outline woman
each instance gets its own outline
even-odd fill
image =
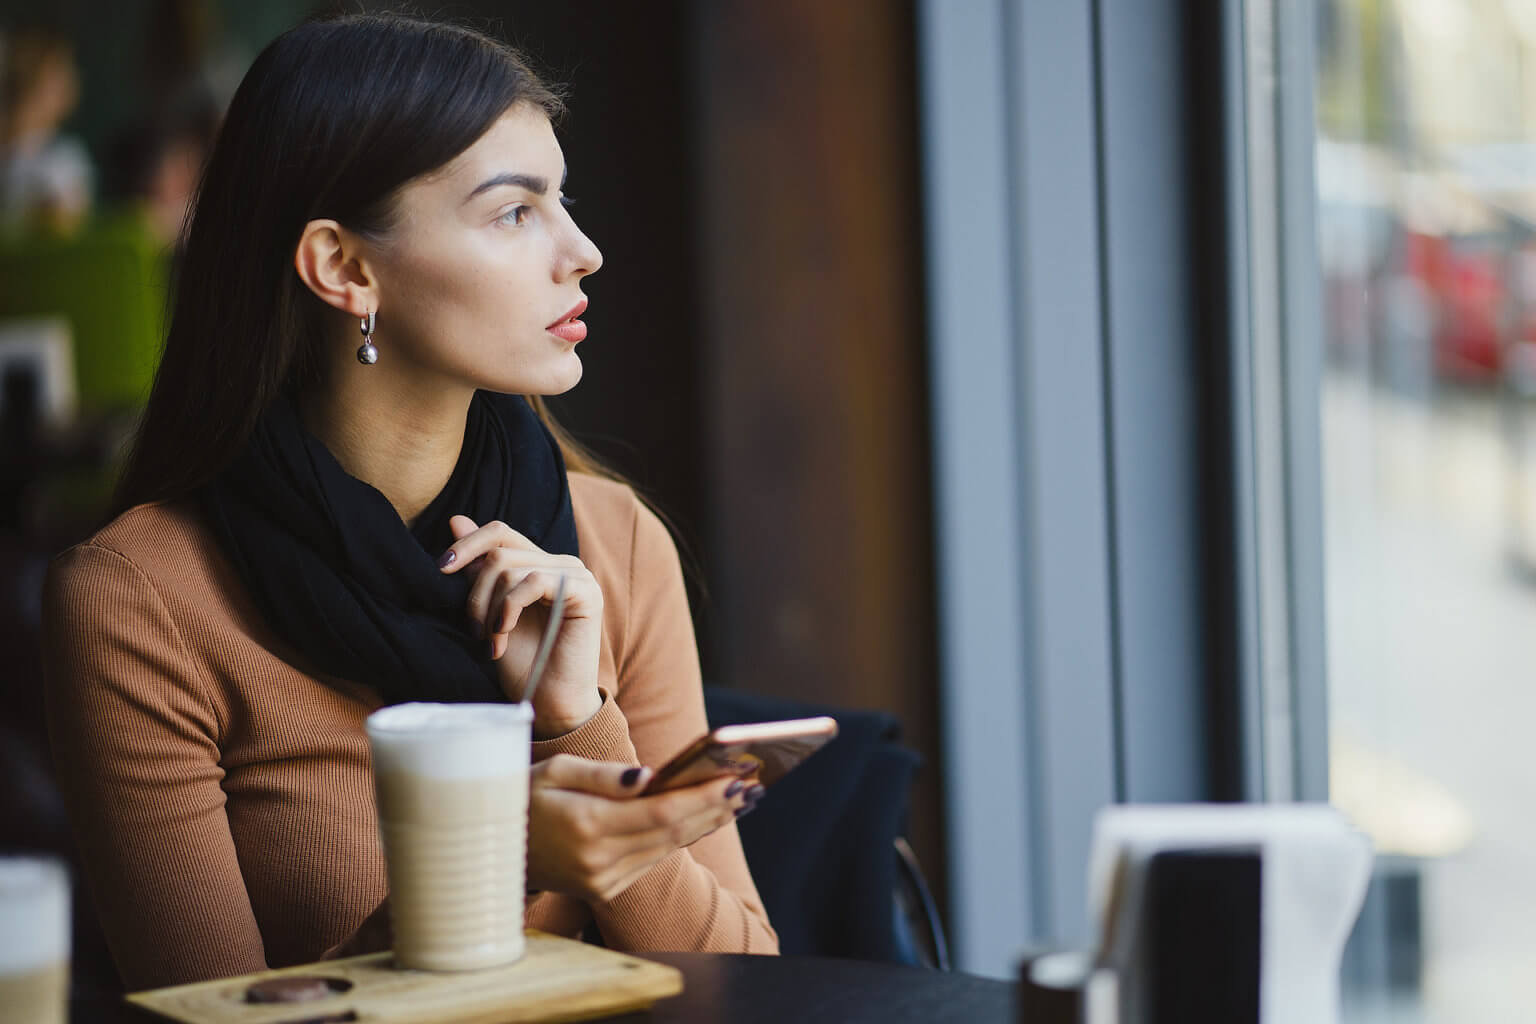
[[[536,698],[528,925],[575,936],[592,924],[614,948],[777,951],[732,822],[762,791],[727,780],[639,798],[649,770],[705,729],[696,651],[676,553],[665,530],[624,485],[602,477],[543,414],[536,396],[564,392],[581,377],[582,280],[602,259],[565,210],[563,158],[550,125],[561,104],[508,49],[468,30],[395,18],[355,17],[303,25],[275,41],[255,62],[233,101],[194,205],[165,354],[119,493],[119,518],[54,562],[45,599],[51,739],[100,914],[126,983],[137,989],[378,948],[387,895],[362,720],[378,705],[408,700],[490,700],[518,694],[559,576],[567,579],[567,617]]]
[[[31,28],[0,36],[0,232],[73,234],[90,211],[94,175],[87,151],[79,139],[59,131],[79,101],[80,83],[71,41],[45,29]]]

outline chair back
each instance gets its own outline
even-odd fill
[[[59,316],[68,320],[74,343],[74,365],[79,401],[83,411],[94,412],[144,406],[163,345],[170,255],[138,217],[125,214],[100,219],[68,238],[25,236],[0,239],[0,319]]]
[[[710,726],[829,715],[839,722],[839,735],[773,786],[753,814],[741,818],[739,827],[746,858],[784,954],[818,955],[937,966],[933,952],[923,955],[922,946],[943,946],[942,932],[919,873],[915,883],[923,892],[915,894],[911,873],[918,869],[908,850],[898,854],[898,841],[906,831],[910,787],[921,758],[899,743],[899,721],[889,713],[824,707],[707,685],[704,698]],[[915,934],[909,916],[914,909],[933,918],[917,930],[937,937]]]

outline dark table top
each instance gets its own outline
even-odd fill
[[[745,1024],[798,1021],[883,1024],[964,1022],[1008,1024],[1014,1020],[1014,986],[966,974],[861,961],[811,957],[768,957],[728,954],[673,953],[646,954],[646,958],[673,965],[685,974],[685,991],[678,996],[658,1003],[648,1014],[632,1014],[613,1021],[659,1024]]]
[[[768,957],[730,954],[656,953],[644,957],[681,969],[686,980],[683,994],[659,1002],[648,1012],[606,1018],[613,1024],[780,1024],[797,1021],[815,1021],[819,1024],[945,1024],[951,1022],[970,1024],[1007,1024],[1015,1020],[1014,985],[956,972],[943,972],[860,961],[810,957]],[[158,1019],[114,998],[75,999],[72,1008],[73,1024],[141,1024]]]

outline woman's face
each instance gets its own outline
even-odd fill
[[[520,105],[508,112],[478,141],[446,167],[406,186],[399,195],[397,226],[386,243],[373,247],[369,254],[378,282],[379,303],[376,340],[381,356],[422,383],[433,378],[503,393],[559,394],[576,385],[583,369],[575,350],[586,325],[564,323],[585,304],[581,279],[601,267],[602,254],[577,227],[563,204],[564,158],[547,117],[536,108]]]

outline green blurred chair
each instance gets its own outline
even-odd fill
[[[134,211],[103,216],[68,238],[29,236],[0,238],[0,318],[63,315],[71,324],[80,411],[86,415],[143,408],[163,344],[169,252]]]
[[[146,403],[163,345],[170,254],[137,211],[128,209],[96,218],[72,237],[0,235],[0,322],[40,317],[61,317],[69,323],[78,405],[73,423],[55,432],[41,451],[8,453],[20,465],[5,467],[15,514],[29,546],[52,551],[90,534],[107,511],[125,446]]]

